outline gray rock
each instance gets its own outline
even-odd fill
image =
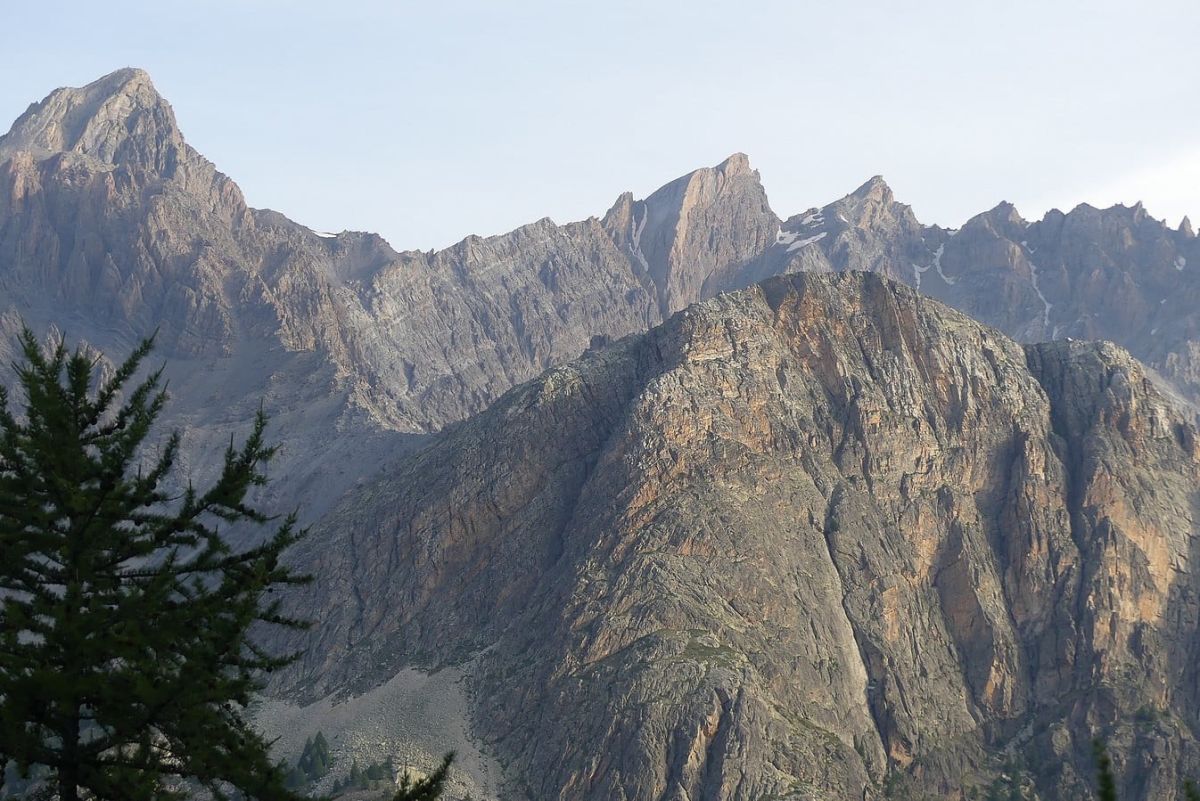
[[[1153,380],[1194,401],[1200,394],[1200,245],[1187,224],[1174,231],[1139,207],[1079,208],[1028,223],[1006,203],[954,230],[923,226],[878,177],[833,204],[779,221],[744,155],[680,178],[642,201],[625,194],[604,217],[559,226],[548,220],[432,253],[398,252],[371,233],[318,234],[273,212],[248,208],[237,186],[185,143],[170,108],[140,70],[123,70],[80,89],[60,89],[25,113],[0,141],[0,351],[22,320],[120,354],[156,328],[175,396],[170,421],[186,434],[184,476],[202,479],[264,398],[284,443],[272,507],[302,502],[310,520],[351,492],[304,554],[322,580],[297,604],[320,622],[304,664],[277,687],[299,698],[374,689],[406,669],[469,664],[474,732],[505,766],[513,795],[534,798],[741,798],[943,793],[992,781],[1008,754],[1024,755],[1027,778],[1045,798],[1088,793],[1087,732],[1103,730],[1128,762],[1119,764],[1129,798],[1173,798],[1179,773],[1197,770],[1195,432]],[[1059,341],[1025,347],[883,278],[789,275],[860,270],[907,282],[1023,342]],[[1067,339],[1112,339],[1154,368],[1145,370],[1124,349]]]
[[[1173,798],[1181,772],[1199,768],[1197,686],[1197,459],[1195,430],[1154,387],[1137,362],[1116,346],[1069,342],[1023,347],[914,291],[873,275],[793,275],[692,306],[652,332],[595,351],[505,395],[494,407],[447,432],[341,506],[309,541],[300,560],[319,580],[296,605],[317,622],[302,664],[276,688],[300,696],[369,689],[403,667],[470,664],[475,733],[506,769],[507,798],[560,799],[885,797],[903,787],[938,795],[989,785],[1008,754],[1020,754],[1042,798],[1088,792],[1075,777],[1091,775],[1090,735],[1101,731],[1129,759],[1158,755],[1127,775],[1127,798]]]

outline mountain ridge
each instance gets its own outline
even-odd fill
[[[169,106],[142,71],[126,70],[36,103],[0,141],[0,357],[23,320],[42,332],[56,324],[113,355],[156,329],[174,395],[167,421],[185,433],[183,478],[203,476],[264,401],[283,444],[267,504],[326,521],[302,554],[323,582],[300,603],[320,623],[306,661],[279,688],[308,701],[366,689],[437,666],[459,671],[475,693],[460,727],[501,758],[511,786],[531,798],[749,799],[912,789],[947,794],[963,775],[992,780],[1003,751],[1054,758],[1028,771],[1044,792],[1086,794],[1088,746],[1075,732],[1104,727],[1125,753],[1153,755],[1130,798],[1171,798],[1178,774],[1197,768],[1195,675],[1196,451],[1192,411],[1172,407],[1131,352],[1189,400],[1200,396],[1200,247],[1188,223],[1171,230],[1138,206],[1052,212],[1030,223],[1004,203],[952,229],[923,225],[878,176],[833,202],[781,220],[744,153],[678,178],[642,199],[623,193],[604,215],[561,225],[546,218],[498,236],[470,236],[442,251],[397,251],[374,233],[317,233],[277,212],[249,208],[238,186],[185,143]]]
[[[895,797],[900,791],[949,796],[999,779],[1008,753],[1045,799],[1090,792],[1090,732],[1099,730],[1131,761],[1155,753],[1153,763],[1122,770],[1129,798],[1175,798],[1179,779],[1200,765],[1194,683],[1200,586],[1190,565],[1200,556],[1196,519],[1200,466],[1195,427],[1159,394],[1134,358],[1110,343],[1062,342],[1023,346],[897,283],[870,273],[799,273],[695,304],[650,331],[592,351],[507,393],[488,410],[444,432],[335,509],[297,557],[319,579],[297,602],[300,613],[320,621],[304,644],[305,659],[276,689],[306,699],[368,690],[402,669],[465,671],[471,730],[504,769],[506,797],[548,799]]]
[[[0,333],[8,348],[19,316],[41,331],[63,321],[101,349],[119,353],[157,329],[160,353],[182,363],[180,389],[246,374],[254,380],[226,384],[233,408],[250,409],[262,397],[280,400],[279,416],[316,424],[304,405],[288,399],[323,386],[328,408],[321,430],[361,433],[368,440],[427,434],[480,411],[511,387],[584,352],[593,342],[645,331],[691,303],[777,275],[800,271],[870,270],[913,285],[1025,341],[1064,336],[1109,338],[1128,346],[1191,401],[1200,395],[1200,282],[1182,264],[1200,265],[1197,240],[1123,208],[1048,214],[1026,239],[1022,225],[999,231],[980,214],[957,230],[923,226],[878,175],[835,202],[781,220],[771,209],[758,173],[743,153],[682,176],[640,200],[623,193],[604,215],[558,226],[547,218],[499,236],[466,238],[443,251],[397,251],[376,234],[352,232],[324,236],[273,211],[249,208],[237,185],[186,144],[171,109],[144,72],[128,68],[80,89],[60,89],[29,109],[0,141]],[[207,422],[214,409],[185,409],[178,419],[202,441],[229,423]],[[1053,245],[1053,264],[1032,258],[1027,245],[1047,252],[1043,240]],[[251,373],[251,363],[273,364],[265,383]],[[314,465],[306,446],[296,443],[296,465]],[[75,121],[73,108],[92,115]]]

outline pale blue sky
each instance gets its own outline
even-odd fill
[[[317,230],[377,230],[399,248],[444,247],[469,233],[494,234],[547,215],[561,222],[600,214],[626,188],[642,196],[673,177],[744,150],[761,173],[774,209],[783,216],[833,200],[879,172],[922,221],[954,226],[1003,200],[1014,201],[1027,217],[1086,200],[1097,205],[1144,200],[1150,213],[1175,223],[1187,211],[1200,218],[1200,114],[1195,2],[739,2],[568,2],[303,2],[299,0],[105,0],[78,2],[0,0],[0,129],[56,86],[82,84],[124,65],[145,67],[171,103],[188,140],[242,186],[251,205],[274,208]]]

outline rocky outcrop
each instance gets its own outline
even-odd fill
[[[112,354],[127,352],[139,337],[155,332],[176,392],[169,423],[183,429],[193,450],[215,455],[264,398],[289,443],[278,468],[307,490],[281,501],[303,500],[315,517],[327,501],[367,474],[405,442],[394,434],[425,434],[480,411],[510,387],[581,353],[593,342],[646,330],[672,311],[698,299],[705,279],[754,254],[776,221],[744,156],[682,179],[642,203],[637,225],[615,228],[615,215],[635,202],[625,197],[608,217],[560,226],[546,219],[496,238],[472,237],[437,253],[397,253],[374,234],[318,234],[273,212],[248,209],[237,186],[185,143],[171,109],[143,71],[119,70],[83,88],[58,90],[26,112],[0,141],[0,347],[7,348],[22,321],[43,332],[57,325]],[[341,451],[354,466],[322,480],[326,461]],[[198,455],[194,467],[203,474],[210,459]]]
[[[1186,398],[1200,396],[1200,247],[1188,220],[1173,230],[1138,206],[1053,212],[1031,224],[1006,203],[954,230],[923,226],[878,177],[836,203],[779,221],[744,155],[682,177],[642,201],[624,194],[604,217],[560,226],[548,220],[432,253],[398,252],[371,233],[318,234],[273,212],[248,208],[237,186],[186,144],[171,109],[140,70],[122,70],[83,88],[59,90],[24,114],[0,143],[0,351],[22,320],[121,353],[156,328],[175,397],[171,422],[186,433],[184,477],[202,477],[264,399],[283,443],[275,509],[302,501],[311,519],[357,486],[308,553],[321,581],[301,606],[322,623],[292,689],[312,696],[374,687],[405,666],[460,665],[473,689],[472,725],[505,765],[511,791],[533,798],[752,798],[900,794],[986,784],[1012,756],[1043,794],[1083,793],[1088,731],[1102,731],[1137,764],[1120,765],[1132,798],[1171,797],[1179,768],[1196,768],[1195,432],[1148,382],[1163,377]],[[882,278],[817,276],[855,269],[903,281],[1023,341],[1059,340],[1025,347]],[[1111,338],[1151,365],[1149,373],[1118,348],[1070,340]],[[413,455],[414,440],[445,429],[431,446]]]
[[[475,733],[506,769],[506,797],[540,799],[716,799],[890,797],[913,791],[953,797],[970,786],[985,789],[1015,757],[1042,798],[1088,796],[1090,735],[1103,732],[1134,764],[1120,764],[1130,798],[1174,798],[1180,770],[1200,767],[1197,743],[1198,489],[1196,431],[1156,390],[1137,362],[1115,346],[1068,342],[1024,347],[905,287],[869,274],[787,276],[691,307],[649,333],[592,352],[506,395],[492,409],[449,431],[352,498],[308,542],[301,561],[319,578],[297,607],[317,622],[303,665],[283,683],[302,695],[369,689],[406,667],[470,666]]]
[[[908,207],[898,203],[878,177],[842,200],[788,221],[782,229],[780,247],[794,252],[791,263],[774,262],[758,277],[797,270],[869,270],[903,281],[1026,343],[1065,339],[1102,339],[1116,341],[1168,379],[1181,394],[1194,401],[1200,391],[1196,357],[1198,348],[1196,304],[1200,290],[1199,246],[1186,221],[1176,231],[1149,215],[1141,205],[1100,210],[1083,204],[1067,214],[1053,210],[1040,221],[1026,222],[1008,202],[975,217],[956,230],[921,226]]]
[[[647,329],[671,312],[714,292],[767,245],[778,223],[744,155],[681,178],[641,202],[624,195],[605,218],[559,226],[546,219],[499,237],[472,237],[437,253],[398,253],[369,233],[317,234],[272,212],[248,210],[237,187],[185,143],[169,107],[141,70],[121,70],[80,89],[60,89],[28,110],[0,140],[0,285],[6,305],[39,326],[77,317],[89,338],[118,350],[157,327],[161,349],[174,359],[239,359],[248,337],[288,353],[312,353],[328,370],[345,400],[380,428],[418,433],[432,431],[480,410],[510,387],[582,352],[595,337],[615,338]]]
[[[613,238],[647,274],[657,289],[660,313],[665,317],[699,300],[740,284],[743,271],[773,242],[779,222],[769,205],[757,171],[751,170],[747,155],[735,154],[714,168],[697,170],[666,185],[642,201],[634,201],[630,195],[623,195],[605,217],[604,226]]]
[[[1000,325],[1024,340],[1072,338],[1107,339],[1123,344],[1140,357],[1190,387],[1184,371],[1168,368],[1169,355],[1194,337],[1191,307],[1175,305],[1197,291],[1196,273],[1187,269],[1189,260],[1195,265],[1194,241],[1148,215],[1141,207],[1098,210],[1084,205],[1067,214],[1052,212],[1039,222],[1025,223],[1011,206],[1003,205],[970,221],[946,244],[941,266],[954,283],[929,288],[974,316]]]
[[[425,434],[480,411],[511,386],[578,355],[592,342],[646,330],[688,304],[786,272],[868,270],[907,282],[1027,342],[1061,337],[1106,338],[1125,345],[1192,397],[1199,392],[1195,307],[1200,245],[1185,223],[1175,231],[1138,210],[1082,208],[1028,225],[1007,204],[972,220],[960,232],[922,226],[878,176],[839,201],[780,222],[744,154],[679,178],[641,201],[624,194],[603,218],[559,226],[546,219],[499,237],[471,238],[436,253],[397,252],[370,233],[317,234],[272,212],[248,209],[237,186],[186,144],[170,107],[141,70],[126,69],[78,89],[60,89],[29,109],[0,140],[0,303],[38,326],[77,319],[78,333],[115,350],[158,328],[160,348],[173,359],[239,361],[248,339],[323,366],[344,402],[377,429]]]

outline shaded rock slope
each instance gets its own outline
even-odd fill
[[[692,306],[652,331],[591,352],[508,393],[489,410],[445,432],[336,510],[299,557],[319,579],[296,603],[316,623],[305,659],[276,689],[307,697],[371,689],[406,667],[467,670],[473,732],[504,769],[503,797],[537,799],[700,799],[956,797],[961,789],[988,789],[1003,770],[1047,798],[1090,797],[1090,735],[1102,732],[1126,760],[1118,764],[1128,799],[1174,799],[1181,770],[1200,769],[1198,498],[1196,432],[1126,352],[1109,344],[1063,342],[1026,346],[876,274],[784,276]]]
[[[263,398],[277,422],[273,435],[287,443],[276,470],[290,478],[283,502],[301,499],[313,518],[334,498],[409,443],[404,436],[427,434],[479,411],[512,386],[583,352],[594,337],[615,338],[647,329],[700,296],[704,284],[750,260],[773,238],[778,222],[744,156],[682,178],[641,202],[624,195],[606,217],[560,226],[544,219],[500,237],[469,238],[439,253],[397,252],[372,233],[316,233],[276,213],[248,208],[238,187],[185,142],[171,109],[143,71],[125,68],[84,87],[60,89],[27,110],[0,141],[0,357],[11,356],[12,335],[24,320],[40,333],[59,329],[117,355],[154,330],[175,389],[171,423],[183,429],[198,474],[209,470],[230,436],[242,430]]]
[[[425,434],[478,412],[512,386],[579,355],[595,337],[615,338],[646,330],[689,304],[784,272],[867,269],[909,283],[1024,341],[1103,337],[1122,344],[1194,398],[1200,385],[1193,362],[1200,346],[1200,247],[1188,222],[1173,230],[1140,208],[1079,209],[1027,224],[1005,203],[954,231],[921,225],[879,177],[828,206],[781,221],[770,207],[758,174],[743,154],[681,177],[641,200],[623,194],[603,217],[562,225],[544,219],[497,237],[472,236],[440,252],[397,252],[372,233],[317,233],[274,212],[248,208],[239,188],[185,142],[171,108],[141,70],[124,69],[79,89],[58,89],[19,118],[0,142],[0,330],[11,331],[18,314],[43,328],[53,321],[102,345],[124,350],[134,338],[159,328],[162,354],[190,364],[182,376],[202,375],[214,365],[243,365],[248,351],[265,351],[273,374],[268,386],[225,381],[228,394],[258,398],[273,386],[281,399],[307,381],[343,398],[342,411],[380,430]]]
[[[1086,731],[1103,730],[1137,764],[1119,765],[1132,798],[1172,798],[1178,769],[1196,770],[1195,432],[1149,380],[1194,401],[1200,393],[1200,246],[1187,220],[1174,229],[1137,206],[1055,212],[1029,223],[1005,203],[953,230],[924,226],[878,177],[836,202],[781,220],[743,154],[682,177],[641,200],[623,194],[605,215],[559,226],[546,218],[499,237],[472,237],[439,252],[398,252],[372,233],[323,234],[246,203],[238,187],[186,143],[171,109],[142,70],[127,69],[34,103],[0,140],[0,363],[21,320],[119,354],[156,329],[175,397],[169,422],[186,433],[184,475],[201,477],[264,401],[284,444],[270,506],[302,502],[309,520],[353,492],[306,553],[322,581],[301,604],[321,622],[309,660],[285,683],[296,698],[378,688],[404,668],[452,665],[468,678],[472,730],[501,765],[516,798],[745,799],[899,795],[992,782],[1002,766],[1043,793],[1085,794]],[[1022,342],[1059,341],[1023,347],[893,282],[905,282]]]

